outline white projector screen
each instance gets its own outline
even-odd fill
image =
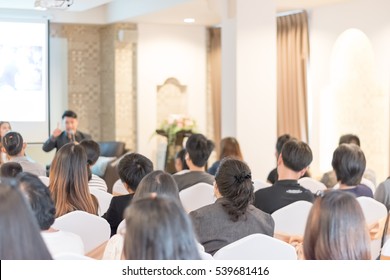
[[[48,20],[34,21],[21,20],[13,21],[8,19],[4,20],[0,19],[0,107],[0,121],[9,121],[13,130],[21,133],[25,142],[34,143],[40,143],[45,141],[49,134],[49,125],[48,112],[49,108],[48,77]]]

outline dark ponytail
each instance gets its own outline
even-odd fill
[[[222,205],[230,217],[233,222],[237,221],[242,217],[244,217],[248,207],[253,202],[254,196],[254,189],[250,170],[247,164],[239,160],[228,158],[224,158],[221,162],[216,174],[215,179],[219,191],[223,198]]]

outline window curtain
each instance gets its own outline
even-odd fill
[[[278,136],[287,133],[303,141],[308,142],[308,123],[307,100],[307,70],[309,55],[308,18],[306,11],[299,13],[277,17],[277,111],[277,128]]]
[[[222,73],[221,64],[221,28],[210,28],[209,31],[209,63],[210,71],[209,75],[210,79],[211,101],[212,106],[211,111],[213,126],[213,139],[216,145],[216,151],[219,155],[219,145],[221,138],[221,84],[222,86],[221,77],[221,71]]]

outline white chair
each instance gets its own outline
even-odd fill
[[[362,197],[357,198],[358,201],[362,209],[367,225],[370,226],[374,224],[379,221],[384,221],[388,214],[386,207],[381,203],[372,198],[368,197]],[[371,240],[371,249],[372,259],[376,259],[379,256],[381,248],[381,243],[383,228],[382,231],[379,235],[377,239]]]
[[[265,187],[270,187],[272,184],[265,182],[261,180],[254,180],[253,183],[254,188],[254,192],[255,192],[260,189],[267,188]]]
[[[312,203],[305,201],[297,201],[284,207],[278,210],[271,214],[272,218],[273,218],[275,223],[275,227],[274,231],[275,233],[284,234],[292,236],[303,236],[305,229],[308,216],[312,206]]]
[[[54,256],[53,257],[54,260],[93,260],[95,259],[86,256],[73,253],[61,253]]]
[[[200,255],[201,260],[214,260],[213,256],[210,254],[206,252],[205,251],[204,247],[197,241],[196,242],[197,246],[199,255]]]
[[[43,176],[39,176],[39,178],[42,182],[44,184],[48,187],[49,185],[49,177]]]
[[[298,183],[303,187],[309,190],[314,194],[315,194],[319,191],[323,191],[327,189],[327,187],[321,182],[319,182],[319,181],[309,177],[303,177],[298,180]]]
[[[213,257],[217,260],[297,260],[297,256],[295,248],[289,244],[272,237],[266,235],[260,234],[252,234],[234,242],[222,248],[215,253]]]
[[[118,179],[114,184],[113,186],[112,193],[114,196],[118,195],[122,195],[129,194],[128,190],[126,189],[124,185],[120,179]]]
[[[119,234],[123,233],[126,229],[126,221],[127,220],[123,219],[118,226],[117,229],[116,233]]]
[[[112,194],[106,192],[99,189],[96,189],[90,188],[90,193],[96,197],[98,201],[99,205],[98,213],[100,217],[101,216],[106,213],[108,209],[113,196]]]
[[[198,183],[188,188],[183,190],[179,192],[180,199],[184,208],[188,213],[192,211],[215,202],[214,189],[212,185],[205,183]]]
[[[93,215],[83,211],[74,211],[57,218],[56,219],[53,225],[53,228],[66,231],[72,232],[80,236],[83,241],[84,245],[85,252],[87,253],[94,249],[106,241],[110,238],[111,230],[109,223],[104,219],[95,215]]]
[[[386,259],[390,260],[390,240],[388,240],[388,242],[387,240],[382,248],[381,255],[381,256],[385,258]]]

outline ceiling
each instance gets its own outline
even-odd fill
[[[79,12],[89,10],[108,3],[114,1],[112,0],[73,0],[73,4],[66,10],[73,11],[77,11]],[[17,9],[30,10],[34,10],[34,6],[35,0],[10,0],[6,1],[0,1],[0,9]],[[56,2],[56,4],[61,5],[63,1],[64,3],[68,0],[47,0],[45,1],[52,2]]]
[[[219,24],[221,17],[221,13],[222,1],[230,1],[228,0],[132,0],[73,0],[73,4],[68,8],[56,12],[56,13],[71,14],[73,15],[78,14],[81,19],[87,13],[91,14],[95,11],[99,10],[101,15],[106,16],[105,22],[128,21],[139,23],[180,24],[183,24],[183,18],[193,18],[197,21],[193,24],[200,25],[210,25]],[[295,9],[308,9],[324,5],[333,4],[340,2],[353,1],[351,0],[274,0],[278,11],[285,11]],[[8,9],[12,10],[16,13],[21,10],[25,13],[28,11],[33,12],[37,12],[34,8],[34,4],[35,0],[10,0],[6,1],[0,1],[0,10]],[[42,0],[45,1],[55,1],[58,5],[68,0]],[[119,16],[112,15],[116,13],[121,15]],[[50,9],[49,11],[43,13],[51,13]]]

